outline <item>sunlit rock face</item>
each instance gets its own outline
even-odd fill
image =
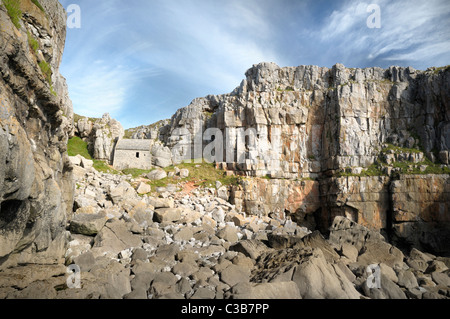
[[[72,166],[67,155],[67,143],[69,134],[73,129],[73,111],[65,80],[59,73],[66,33],[66,14],[61,4],[56,0],[40,0],[41,9],[29,0],[19,1],[22,17],[15,26],[4,6],[0,6],[0,25],[1,29],[0,44],[0,218],[0,269],[20,263],[51,263],[60,262],[64,255],[67,242],[66,223],[66,214],[72,210],[73,198]]]
[[[351,69],[338,64],[329,69],[314,66],[280,67],[273,63],[261,63],[248,70],[245,79],[232,93],[195,99],[190,105],[177,111],[169,124],[160,130],[162,139],[172,150],[176,161],[186,158],[207,158],[235,174],[250,177],[263,177],[259,182],[246,180],[233,190],[233,200],[250,214],[287,213],[299,221],[304,219],[325,231],[335,216],[346,216],[370,228],[385,230],[403,242],[413,232],[410,227],[435,227],[428,222],[444,223],[443,231],[448,235],[448,174],[434,176],[448,171],[450,142],[450,72],[448,67],[423,71],[403,67]],[[432,210],[428,202],[429,195],[438,199],[440,213],[431,218],[415,218],[414,223],[401,225],[397,217],[402,205],[397,192],[407,192],[416,205],[410,213],[417,217]],[[424,235],[419,241],[427,245],[436,240]],[[430,183],[437,186],[431,191],[416,185]],[[420,174],[411,179],[409,174]],[[407,186],[403,183],[411,183],[417,186]],[[437,174],[430,167],[438,168]],[[430,244],[438,251],[436,244]]]

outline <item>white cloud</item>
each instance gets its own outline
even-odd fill
[[[381,29],[369,29],[366,24],[368,17],[372,14],[365,9],[370,4],[354,1],[347,2],[338,9],[331,13],[326,24],[316,33],[323,44],[329,43],[334,46],[334,51],[346,61],[354,61],[358,59],[360,63],[367,59],[364,63],[368,64],[372,61],[403,61],[407,63],[415,60],[422,66],[426,63],[439,63],[438,57],[447,52],[450,45],[450,35],[448,31],[450,27],[450,3],[444,0],[424,1],[398,1],[394,2],[385,0],[376,1],[381,10]]]
[[[70,89],[70,95],[75,107],[75,111],[86,116],[98,117],[105,113],[109,113],[113,115],[119,112],[122,108],[127,106],[127,101],[130,91],[142,78],[157,74],[156,70],[148,69],[138,69],[119,64],[117,65],[111,65],[101,60],[97,60],[86,68],[79,68],[75,65],[71,66],[70,70],[66,70]]]

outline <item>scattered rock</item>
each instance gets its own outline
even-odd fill
[[[446,287],[450,287],[450,278],[448,274],[447,273],[439,272],[433,272],[431,275],[431,276],[433,280],[437,285]]]
[[[159,223],[166,222],[175,222],[180,220],[182,216],[181,214],[181,210],[178,208],[161,208],[154,211],[154,221]]]
[[[180,178],[185,179],[183,178],[188,178],[190,173],[188,169],[181,169],[179,173]]]
[[[259,256],[263,253],[268,251],[270,249],[265,244],[258,240],[251,239],[249,240],[244,240],[240,241],[236,244],[230,247],[230,250],[243,253],[245,256],[249,257],[254,260],[257,260]]]
[[[163,170],[161,169],[157,169],[147,174],[147,178],[150,180],[154,181],[161,180],[167,177],[167,173]]]
[[[397,284],[402,287],[409,289],[416,288],[418,287],[418,283],[416,278],[413,273],[409,270],[400,270],[397,272],[398,280]]]
[[[89,236],[94,236],[99,233],[106,223],[107,219],[104,213],[98,214],[79,214],[75,215],[74,219],[70,223],[70,231],[75,234],[79,234]]]
[[[222,229],[217,232],[217,237],[218,237],[232,244],[233,244],[239,241],[237,229],[235,227],[227,225]]]
[[[248,268],[231,264],[228,267],[221,271],[220,276],[221,281],[222,281],[231,287],[232,287],[239,283],[244,283],[249,282],[250,278],[250,271]]]
[[[152,190],[150,185],[146,183],[141,182],[138,187],[136,191],[137,191],[137,193],[141,195],[150,193],[151,191]]]

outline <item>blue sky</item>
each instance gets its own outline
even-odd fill
[[[189,105],[194,98],[231,92],[244,79],[246,70],[259,62],[274,62],[281,66],[315,65],[329,67],[341,63],[348,67],[388,67],[392,65],[409,66],[422,70],[432,66],[450,65],[450,0],[419,1],[403,0],[334,1],[316,0],[108,0],[59,0],[66,9],[71,4],[77,4],[81,11],[81,28],[68,28],[61,73],[66,77],[75,112],[89,117],[100,117],[107,111],[126,128],[147,125],[172,116],[177,109]],[[368,4],[376,4],[380,7],[381,28],[368,28],[367,20],[373,12],[367,12]]]

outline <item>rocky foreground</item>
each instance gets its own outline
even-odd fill
[[[236,210],[235,206],[222,199],[215,188],[197,188],[188,182],[157,189],[160,195],[138,194],[150,192],[140,180],[133,180],[130,176],[103,174],[93,169],[90,161],[78,157],[79,162],[75,159],[74,173],[76,184],[74,214],[66,228],[70,231],[70,240],[65,262],[58,265],[32,265],[10,268],[0,273],[0,298],[119,299],[277,299],[339,299],[343,298],[404,299],[445,299],[450,297],[450,258],[436,256],[413,249],[407,255],[387,242],[383,236],[344,217],[337,217],[330,229],[329,239],[325,239],[319,232],[312,232],[281,216],[262,217],[248,216]],[[68,265],[78,265],[80,272],[78,287],[73,273],[68,272]],[[368,272],[367,266],[376,264],[371,269],[380,271]],[[175,169],[174,174],[189,174]]]

